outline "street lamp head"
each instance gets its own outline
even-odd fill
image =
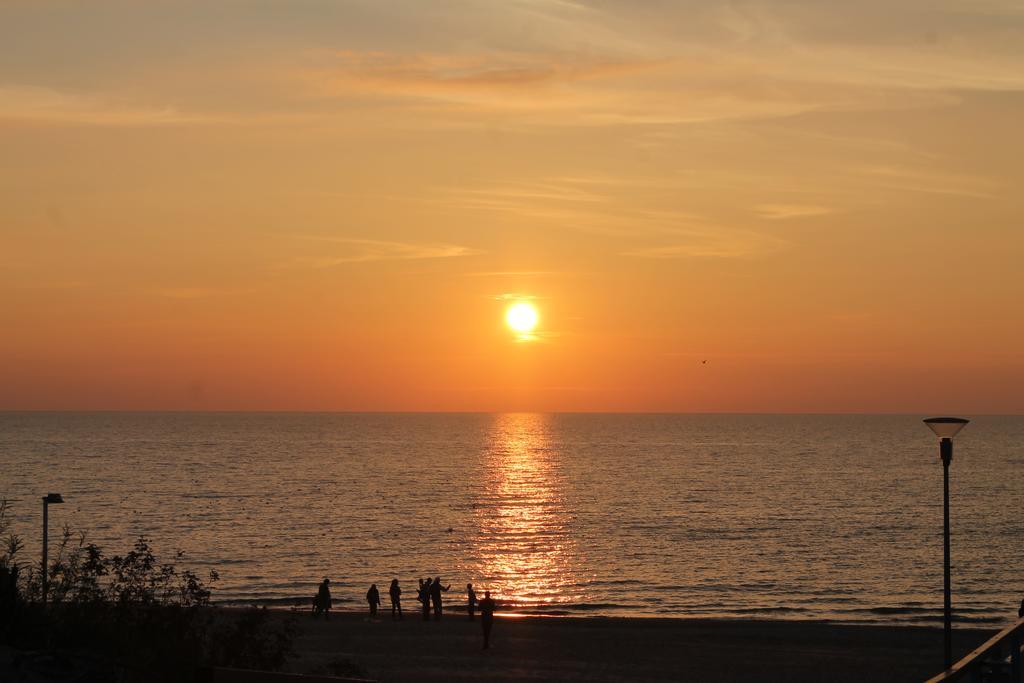
[[[923,420],[924,422],[940,439],[951,439],[970,421],[964,418],[948,417],[936,417]]]
[[[48,504],[59,504],[64,503],[64,501],[61,494],[57,493],[48,493],[43,500]]]

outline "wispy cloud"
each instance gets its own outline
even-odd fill
[[[828,207],[812,205],[790,204],[762,204],[753,208],[762,217],[771,220],[780,220],[805,217],[825,215],[835,211]]]
[[[28,84],[0,84],[0,117],[110,125],[165,125],[207,120],[202,111],[234,112],[240,119],[337,121],[339,115],[364,113],[366,101],[415,113],[398,125],[470,125],[486,114],[504,114],[507,125],[646,125],[656,127],[691,122],[788,116],[810,111],[882,109],[949,104],[953,90],[1024,90],[1024,54],[1018,48],[1024,35],[1020,3],[1013,0],[952,0],[894,3],[870,0],[823,5],[805,2],[722,2],[644,3],[618,1],[528,0],[500,3],[425,3],[410,0],[386,3],[315,3],[303,8],[252,7],[211,17],[200,2],[183,2],[157,40],[122,45],[118,51],[133,67],[109,59],[108,44],[124,31],[142,33],[155,18],[145,4],[125,9],[120,22],[101,24],[83,7],[64,3],[49,16],[29,3],[10,11],[12,19],[38,15],[40,39],[77,47],[76,59],[50,63],[31,41],[12,41],[10,60]],[[168,64],[166,46],[188,40],[198,57]],[[106,93],[64,90],[46,83],[81,83],[85,89],[91,85],[116,89]],[[233,38],[227,45],[217,37],[230,27]],[[285,33],[273,29],[284,16],[290,29]],[[9,31],[16,33],[22,24],[12,20]],[[424,109],[439,114],[435,117],[419,116]],[[339,52],[338,45],[361,46]]]
[[[566,273],[555,271],[529,270],[518,270],[516,271],[486,271],[462,273],[462,277],[491,277],[495,278],[508,277],[538,277],[561,276]]]
[[[422,53],[410,55],[398,53],[341,51],[333,55],[333,63],[328,62],[323,69],[309,72],[310,81],[319,85],[325,93],[350,94],[355,91],[424,97],[456,98],[477,97],[498,93],[506,97],[547,84],[575,82],[633,73],[658,67],[664,62],[657,60],[632,60],[584,57],[541,53],[497,53],[469,54]]]
[[[451,210],[464,210],[506,213],[519,218],[528,219],[535,225],[550,225],[559,229],[612,237],[633,237],[639,233],[672,231],[680,229],[680,222],[698,221],[700,216],[675,210],[638,209],[631,202],[631,192],[646,185],[641,181],[605,179],[600,182],[585,182],[577,178],[546,178],[536,183],[512,182],[465,187],[439,188],[429,201]],[[679,187],[655,180],[654,187],[666,188]]]
[[[500,301],[528,301],[545,298],[535,295],[518,292],[508,292],[504,293],[491,295],[487,298]]]
[[[608,197],[604,195],[580,189],[568,183],[549,182],[551,183],[514,183],[503,186],[495,186],[458,190],[460,194],[472,197],[476,196],[512,200],[550,200],[566,202],[600,202],[607,201]]]
[[[410,107],[413,103],[423,107],[423,112],[443,116],[449,125],[463,116],[500,116],[510,126],[555,125],[617,126],[626,125],[660,126],[717,120],[788,116],[824,107],[850,107],[853,101],[847,89],[789,81],[764,71],[753,62],[726,59],[711,60],[685,55],[651,58],[526,51],[515,53],[447,54],[341,53],[316,60],[322,64],[293,73],[293,79],[306,84],[310,97],[331,100],[374,100],[380,106]],[[420,118],[426,126],[437,117]]]
[[[601,194],[554,182],[532,184],[526,183],[439,188],[427,202],[442,206],[447,210],[502,213],[528,220],[537,225],[547,224],[566,229],[595,234],[628,236],[635,228],[623,224],[614,207],[604,205],[611,198]]]
[[[306,236],[305,239],[320,241],[341,245],[343,253],[325,254],[313,257],[304,257],[293,260],[292,265],[319,268],[325,268],[352,263],[363,263],[379,261],[402,260],[440,259],[475,255],[483,252],[466,246],[450,244],[425,244],[350,238],[313,236]]]
[[[653,259],[708,258],[749,258],[779,251],[790,245],[787,241],[775,237],[754,231],[721,227],[682,232],[672,241],[658,245],[634,248],[623,252],[624,256]]]
[[[870,182],[892,189],[932,194],[961,196],[979,199],[990,199],[996,196],[999,185],[990,179],[971,175],[938,171],[902,166],[874,166],[856,169],[859,174]]]
[[[450,188],[441,192],[438,201],[452,208],[504,212],[562,230],[578,231],[632,244],[654,243],[647,246],[635,246],[619,253],[626,256],[648,258],[727,258],[746,257],[778,251],[790,245],[784,240],[755,230],[727,227],[697,213],[670,208],[639,208],[629,197],[637,189],[628,183],[605,177],[596,182],[567,177],[546,179],[537,185],[512,183],[471,188]],[[772,219],[827,213],[831,210],[818,206],[794,205],[765,205],[759,208]],[[656,183],[662,191],[671,187],[662,180]]]
[[[104,126],[149,126],[172,125],[210,121],[202,117],[184,114],[170,107],[147,107],[118,102],[100,96],[65,92],[44,87],[0,85],[0,120],[80,124]]]

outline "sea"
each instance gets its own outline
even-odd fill
[[[525,614],[826,620],[840,623],[941,624],[943,587],[943,475],[936,438],[915,415],[165,413],[0,412],[0,496],[8,501],[11,530],[24,538],[21,562],[39,562],[43,494],[61,492],[66,504],[50,506],[51,554],[64,527],[100,545],[108,555],[125,553],[139,536],[147,537],[161,560],[177,560],[179,567],[220,573],[212,597],[221,604],[308,608],[320,580],[329,576],[336,608],[365,609],[364,593],[374,582],[385,596],[391,579],[398,578],[411,611],[418,578],[441,575],[449,603],[462,603],[467,582],[498,597],[505,610]],[[953,607],[957,623],[1001,625],[1015,619],[1024,589],[1024,416],[967,416],[972,420],[956,439],[950,482]]]

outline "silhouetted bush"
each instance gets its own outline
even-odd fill
[[[65,528],[47,571],[49,608],[41,607],[42,583],[39,572],[16,562],[21,546],[19,538],[10,535],[0,558],[0,594],[5,616],[4,640],[20,650],[57,652],[89,660],[91,669],[115,670],[124,681],[192,681],[198,669],[207,665],[270,670],[279,669],[291,654],[292,626],[284,619],[270,619],[265,609],[225,610],[210,608],[211,588],[219,578],[215,570],[204,579],[193,571],[178,568],[184,554],[178,552],[173,563],[159,563],[146,537],[140,537],[128,553],[106,557],[101,548]],[[0,503],[0,536],[9,532],[6,503]]]
[[[10,532],[9,505],[6,500],[0,500],[0,542],[3,546],[0,550],[0,642],[5,641],[11,628],[19,617],[22,607],[20,588],[20,568],[17,563],[17,556],[23,545],[21,538]]]

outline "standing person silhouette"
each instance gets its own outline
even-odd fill
[[[490,636],[493,623],[495,604],[494,600],[490,596],[489,591],[485,591],[484,599],[479,602],[481,617],[481,622],[484,640],[483,649],[489,649]]]
[[[467,608],[469,620],[473,622],[477,600],[472,584],[467,584]]]
[[[450,584],[442,588],[441,577],[437,576],[434,580],[430,587],[429,595],[433,604],[434,620],[440,620],[442,615],[442,599],[441,592],[447,592],[450,588]]]
[[[372,584],[366,595],[366,598],[369,605],[370,615],[371,618],[376,618],[378,605],[379,605],[381,601],[379,592],[375,584]]]
[[[314,604],[313,615],[315,619],[322,612],[326,621],[329,619],[329,614],[332,604],[331,596],[329,586],[330,581],[327,577],[319,585],[317,596],[314,599]]]
[[[402,612],[400,596],[402,592],[399,586],[397,578],[393,579],[389,588],[389,593],[391,605],[391,613],[393,621],[396,617],[396,610],[397,612],[397,619],[402,621]]]
[[[431,579],[427,578],[426,580],[420,579],[420,583],[418,597],[421,603],[423,620],[427,622],[430,618],[430,601]]]

